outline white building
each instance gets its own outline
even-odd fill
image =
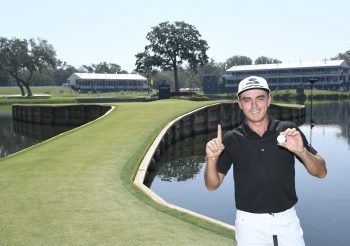
[[[317,83],[314,83],[314,88],[337,90],[349,90],[349,85],[350,81],[349,77],[349,65],[343,60],[324,60],[326,61],[312,62],[282,63],[276,64],[248,65],[238,66],[234,66],[226,70],[224,77],[225,85],[224,91],[236,91],[239,82],[246,77],[255,75],[263,77],[268,81],[269,85],[272,90],[278,89],[297,88],[309,88],[311,85],[308,79],[317,79]]]
[[[147,90],[149,86],[146,78],[138,74],[112,74],[90,73],[74,73],[66,80],[69,86],[76,90],[85,91],[138,91]]]

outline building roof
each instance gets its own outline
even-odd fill
[[[257,70],[268,70],[285,69],[296,68],[300,68],[331,67],[349,67],[345,60],[323,60],[325,61],[309,62],[305,62],[299,61],[301,62],[285,63],[264,64],[254,65],[248,65],[234,66],[226,70],[228,72],[242,71]]]
[[[102,80],[147,80],[146,78],[138,74],[116,74],[88,73],[75,73],[70,76],[71,78],[72,76],[78,79],[83,79]]]

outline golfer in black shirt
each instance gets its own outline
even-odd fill
[[[268,85],[265,79],[257,76],[251,76],[241,81],[238,88],[238,103],[245,116],[245,121],[237,128],[228,132],[222,137],[220,124],[218,128],[217,137],[208,142],[206,146],[206,152],[205,185],[210,190],[215,190],[220,186],[232,165],[235,183],[236,219],[235,223],[236,229],[236,238],[238,246],[279,245],[287,245],[294,246],[305,245],[302,230],[294,206],[298,200],[295,189],[295,171],[294,166],[296,157],[300,160],[311,175],[321,178],[326,177],[327,171],[324,159],[308,143],[303,133],[292,122],[276,120],[269,116],[268,111],[272,99]]]

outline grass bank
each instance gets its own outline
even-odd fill
[[[290,89],[288,90],[276,90],[271,92],[272,97],[277,101],[292,102],[297,102],[302,104],[306,101],[311,100],[311,89],[305,89],[303,94],[298,94],[296,89]],[[329,101],[348,100],[350,99],[350,91],[336,91],[318,90],[314,89],[312,92],[312,97],[314,101],[322,101],[327,100]],[[217,99],[233,99],[237,98],[236,93],[226,93],[222,94],[216,94],[206,95],[210,98]]]
[[[233,232],[219,226],[164,207],[154,203],[132,183],[131,177],[145,152],[161,129],[171,120],[184,113],[209,103],[173,100],[164,100],[150,103],[134,103],[116,104],[115,110],[102,119],[79,128],[0,160],[0,245],[234,245]]]
[[[0,87],[0,104],[29,103],[27,104],[36,103],[77,103],[79,99],[121,99],[125,99],[150,98],[152,93],[144,92],[114,92],[92,93],[79,93],[67,87],[59,87],[56,86],[52,87],[31,87],[34,97],[20,97],[20,91],[18,87]]]

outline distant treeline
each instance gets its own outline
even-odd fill
[[[97,64],[83,65],[79,67],[75,67],[57,58],[53,46],[43,39],[21,39],[15,38],[9,39],[4,37],[0,37],[0,86],[17,86],[29,89],[29,86],[60,86],[67,82],[67,78],[75,72],[88,73],[128,73],[128,71],[122,69],[120,65],[113,63],[101,62]],[[222,62],[216,62],[210,58],[206,64],[200,66],[194,71],[185,65],[180,68],[178,72],[179,83],[182,88],[202,88],[203,76],[210,75],[217,77],[219,84],[222,83],[222,76],[229,67],[240,65],[282,63],[279,59],[266,56],[261,56],[254,60],[249,57],[241,55],[235,55]],[[171,69],[158,69],[152,71],[147,77],[155,87],[162,83],[170,84],[174,89],[174,77]],[[339,53],[335,56],[328,59],[343,59],[350,65],[350,50],[343,53]],[[129,55],[135,56],[133,53]],[[24,90],[21,89],[23,94]]]
[[[291,101],[303,102],[307,100],[311,100],[311,96],[313,100],[320,101],[325,101],[329,100],[330,101],[341,100],[345,100],[350,99],[350,93],[348,92],[335,92],[337,91],[326,93],[318,91],[314,91],[312,97],[310,92],[307,93],[309,94],[302,93],[296,94],[298,93],[282,92],[277,92],[272,94],[275,101],[282,101],[286,102]]]

